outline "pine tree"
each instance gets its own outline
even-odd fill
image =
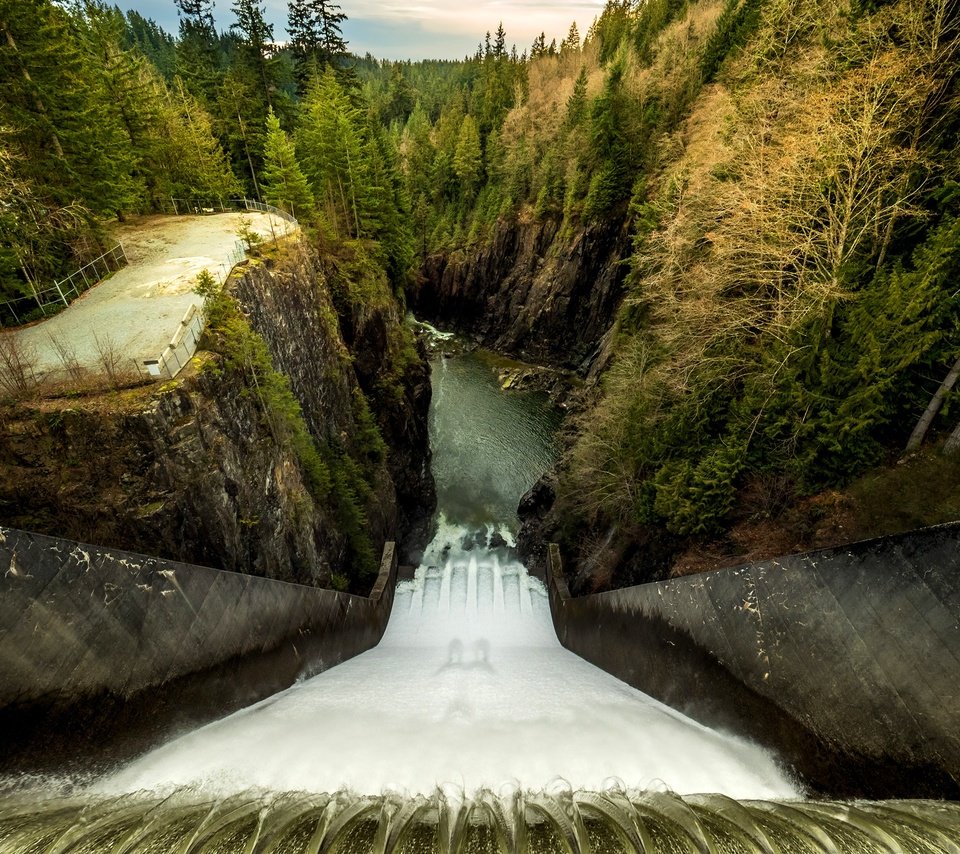
[[[574,20],[571,24],[566,38],[562,41],[560,49],[561,56],[572,53],[579,53],[580,49],[580,38],[576,22]]]
[[[78,36],[75,23],[64,9],[46,0],[9,0],[4,5],[0,33],[0,113],[14,131],[14,143],[23,157],[23,176],[34,184],[38,196],[59,207],[78,202],[99,213],[110,214],[135,206],[138,191],[131,177],[133,153],[115,112],[111,111],[98,63]]]
[[[309,180],[316,200],[330,224],[338,234],[359,237],[369,233],[364,229],[369,212],[367,205],[369,184],[361,130],[361,116],[339,84],[332,68],[328,67],[324,73],[310,82],[301,108],[303,117],[297,130],[296,145],[303,170]]]
[[[389,100],[382,114],[383,123],[388,126],[395,121],[406,122],[414,107],[416,99],[415,92],[404,75],[399,64],[394,64],[391,73]]]
[[[505,32],[502,21],[500,22],[496,31],[495,40],[493,47],[493,55],[495,59],[501,59],[507,57]]]
[[[260,0],[236,0],[233,9],[237,19],[231,28],[241,39],[241,49],[240,54],[242,61],[259,81],[262,99],[268,108],[273,108],[276,96],[280,89],[276,62],[270,58],[274,39],[273,27],[264,19],[264,10]]]
[[[264,200],[273,205],[286,209],[295,216],[302,218],[308,217],[314,206],[313,196],[308,182],[297,160],[293,143],[281,127],[279,120],[271,109],[267,116],[264,152],[264,165],[262,173],[261,184]]]
[[[538,58],[546,53],[545,33],[541,31],[541,34],[535,38],[531,48],[530,55],[531,60]]]
[[[264,118],[269,108],[263,97],[260,81],[251,67],[243,63],[235,63],[226,73],[217,90],[216,99],[212,108],[215,132],[229,156],[231,167],[235,174],[243,177],[248,189],[255,197],[261,198],[257,178],[263,166]]]
[[[460,130],[453,163],[456,174],[462,184],[464,195],[468,198],[472,198],[480,178],[482,165],[482,156],[479,133],[476,122],[469,113],[463,120]]]
[[[302,87],[315,75],[321,73],[326,66],[334,67],[347,51],[347,43],[342,35],[342,25],[346,18],[339,5],[323,0],[291,0],[288,4],[288,23],[287,28],[290,38],[290,43],[297,65],[297,75]]]
[[[172,90],[167,92],[162,105],[162,119],[169,144],[165,149],[166,169],[170,181],[169,190],[172,195],[190,198],[228,198],[240,191],[240,187],[213,132],[212,120],[204,108],[187,90],[183,82],[176,77]]]
[[[213,0],[175,0],[180,21],[180,37],[177,54],[177,73],[192,94],[209,104],[213,102],[220,69],[219,52],[219,42],[213,18]]]
[[[579,125],[583,120],[586,114],[586,95],[588,79],[586,67],[582,66],[579,74],[575,82],[573,91],[567,103],[566,123],[568,127],[574,127]]]
[[[126,29],[124,39],[125,47],[135,48],[152,63],[166,80],[171,81],[176,69],[176,42],[173,36],[163,30],[154,20],[145,18],[133,9],[126,12]]]

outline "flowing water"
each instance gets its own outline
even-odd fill
[[[554,634],[544,585],[527,573],[512,550],[518,498],[552,461],[555,420],[536,395],[500,392],[489,364],[476,355],[436,361],[431,426],[439,508],[437,530],[412,581],[400,582],[386,634],[378,647],[234,715],[170,742],[71,799],[16,795],[0,801],[0,851],[306,852],[609,851],[725,852],[950,851],[960,815],[955,805],[916,801],[853,805],[792,801],[801,794],[773,757],[753,744],[705,728],[562,649]]]

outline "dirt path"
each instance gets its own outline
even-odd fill
[[[123,245],[130,264],[93,288],[55,317],[14,333],[23,351],[28,354],[37,375],[63,370],[64,364],[55,342],[75,358],[80,367],[95,371],[101,364],[100,348],[107,347],[121,356],[124,369],[131,370],[146,359],[157,359],[172,337],[188,307],[201,301],[193,291],[197,274],[205,268],[219,278],[229,267],[229,257],[238,239],[237,232],[243,218],[266,240],[285,234],[294,227],[277,217],[259,213],[226,213],[208,216],[152,216],[116,226],[112,235]]]

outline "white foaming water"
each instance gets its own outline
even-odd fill
[[[385,638],[376,648],[240,712],[169,743],[97,785],[98,791],[113,793],[190,786],[219,795],[257,788],[322,792],[348,788],[361,795],[392,791],[429,795],[439,786],[469,795],[482,788],[540,790],[560,778],[575,788],[602,790],[613,777],[629,788],[668,788],[680,794],[715,792],[738,798],[783,798],[799,794],[766,753],[757,747],[710,730],[632,688],[561,647],[553,630],[545,588],[503,549],[462,550],[464,529],[442,523],[413,581],[400,583]]]

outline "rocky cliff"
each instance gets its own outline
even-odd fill
[[[599,352],[603,338],[609,330],[622,295],[625,267],[621,262],[629,250],[629,239],[619,220],[562,231],[558,220],[550,219],[539,221],[500,221],[490,241],[479,248],[429,256],[422,267],[418,283],[409,298],[417,316],[446,328],[474,335],[484,346],[530,361],[586,371]]]
[[[429,391],[425,364],[410,344],[400,365],[394,351],[366,338],[361,359],[390,366],[395,395],[389,408],[363,393],[320,260],[313,251],[297,243],[272,262],[253,263],[228,283],[237,321],[245,329],[242,347],[225,348],[214,333],[202,345],[220,352],[201,352],[175,381],[112,392],[21,401],[0,410],[0,521],[13,527],[289,581],[360,588],[370,579],[357,569],[357,528],[375,557],[386,539],[398,539],[419,515],[430,511],[433,493],[425,436]],[[278,418],[277,403],[266,391],[256,348],[267,351],[273,383],[286,394]],[[409,340],[396,306],[379,321],[386,340]],[[413,472],[395,481],[393,472],[408,466]],[[291,435],[290,423],[304,425],[303,436]]]
[[[253,396],[238,376],[209,370],[218,361],[209,354],[198,357],[177,382],[88,397],[29,402],[6,412],[0,452],[0,516],[11,526],[173,559],[304,583],[328,584],[346,550],[346,541],[311,497],[295,454],[276,441]]]
[[[387,449],[384,468],[376,472],[367,512],[375,544],[388,539],[406,540],[428,520],[435,504],[427,426],[431,390],[426,359],[416,346],[382,270],[364,255],[361,246],[340,247],[339,257],[322,257],[301,244],[276,267],[252,266],[234,283],[233,290],[253,328],[266,342],[275,368],[288,377],[312,437],[323,445],[356,444],[358,408],[369,406]]]

